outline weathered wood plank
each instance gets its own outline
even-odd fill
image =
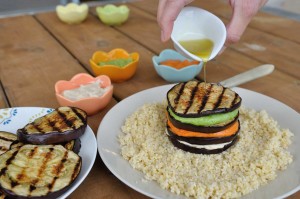
[[[6,99],[4,92],[1,85],[1,80],[0,82],[0,109],[4,108],[8,108],[9,107],[7,102]]]
[[[117,179],[106,167],[103,163],[99,155],[98,154],[95,163],[88,177],[76,191],[70,195],[69,199],[121,199],[119,198],[126,199],[144,199],[149,198],[141,194],[136,192]]]
[[[107,52],[115,48],[123,48],[129,52],[138,52],[140,55],[140,59],[137,71],[134,77],[128,81],[122,83],[114,84],[114,94],[118,99],[122,99],[141,90],[155,86],[165,84],[167,83],[157,75],[152,64],[151,58],[154,54],[130,38],[122,34],[114,28],[108,27],[101,23],[97,17],[90,15],[84,23],[77,25],[70,26],[60,22],[54,13],[44,13],[36,16],[39,21],[44,24],[47,29],[75,56],[87,69],[91,71],[90,67],[88,62],[94,52],[98,50],[106,51]],[[130,21],[134,20],[133,16],[130,16],[129,22]],[[126,26],[130,23],[126,23],[122,26]]]
[[[42,27],[36,20],[29,16],[21,16],[23,17],[0,19],[1,24],[0,39],[1,37],[0,56],[0,77],[8,95],[9,100],[12,106],[27,106],[58,107],[55,97],[54,90],[54,83],[58,80],[62,79],[69,80],[74,74],[84,72],[86,70]],[[118,186],[121,189],[115,190],[114,188],[117,181],[103,165],[100,159],[98,158],[91,174],[86,178],[84,183],[69,197],[74,198],[85,198],[87,197],[94,198],[99,186],[94,182],[100,179],[107,183],[106,188],[109,192],[104,193],[113,193],[117,196],[121,196],[125,198],[131,198],[144,197],[120,182]],[[93,116],[88,118],[88,123],[95,133],[103,117],[117,102],[112,100],[108,106],[101,112]],[[81,190],[95,190],[94,194],[84,192]]]
[[[38,106],[55,107],[58,105],[55,98],[54,87],[55,82],[61,79],[70,78],[75,74],[81,72],[85,72],[82,68],[72,56],[60,46],[58,42],[51,37],[32,17],[28,16],[1,19],[1,25],[0,36],[1,40],[0,47],[0,75],[1,81],[6,90],[7,96],[10,102],[11,106]]]

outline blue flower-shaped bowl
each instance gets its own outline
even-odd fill
[[[185,82],[190,80],[194,78],[199,74],[203,66],[203,62],[201,62],[197,65],[193,65],[187,66],[178,70],[172,67],[164,65],[160,65],[161,61],[172,60],[180,60],[182,61],[187,60],[192,61],[192,60],[185,57],[173,50],[169,49],[166,49],[161,52],[159,56],[153,56],[152,60],[156,71],[163,79],[169,82],[175,83],[176,82]]]

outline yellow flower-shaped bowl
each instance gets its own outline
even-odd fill
[[[121,82],[125,81],[129,79],[135,74],[137,67],[139,59],[139,54],[135,52],[130,54],[126,51],[123,49],[118,48],[112,50],[108,53],[101,51],[97,51],[95,52],[90,60],[90,65],[93,71],[96,76],[102,75],[106,75],[110,77],[110,79],[114,82]],[[104,66],[97,65],[101,62],[105,62],[113,60],[122,59],[126,59],[130,57],[133,61],[122,67],[114,65],[102,65]]]
[[[112,4],[108,4],[103,7],[97,7],[96,10],[97,13],[99,18],[104,24],[113,26],[114,25],[120,25],[126,21],[127,21],[129,14],[129,9],[126,5],[116,6]]]
[[[65,6],[59,5],[56,8],[56,12],[59,19],[64,22],[68,24],[78,24],[85,20],[87,18],[88,12],[88,6],[87,4],[83,4],[79,5],[74,3],[70,3]]]

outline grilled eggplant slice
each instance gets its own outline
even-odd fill
[[[10,149],[18,148],[24,145],[24,143],[23,143],[18,140],[15,141],[11,143],[13,144],[10,145]]]
[[[82,161],[80,156],[60,145],[25,145],[19,148],[13,148],[0,156],[0,185],[4,193],[10,197],[15,198],[55,198],[62,194],[72,183],[80,173]]]
[[[85,131],[87,124],[87,114],[82,110],[78,108],[72,107],[60,107],[52,112],[42,117],[36,119],[31,123],[27,124],[24,128],[17,130],[18,140],[24,143],[37,144],[39,145],[44,144],[56,144],[73,140],[79,138]]]
[[[241,104],[241,99],[239,95],[231,89],[215,84],[201,82],[195,80],[183,83],[179,83],[169,90],[167,94],[167,98],[168,104],[171,109],[176,115],[186,117],[197,117],[219,113],[230,112],[238,108]]]
[[[58,144],[61,145],[67,149],[68,150],[70,150],[76,153],[77,154],[79,153],[81,146],[81,142],[79,138],[75,139],[68,142]],[[20,142],[17,140],[15,141],[10,145],[10,149],[17,148],[21,147],[21,146],[25,145],[24,143]]]
[[[4,153],[9,150],[12,143],[17,140],[17,138],[16,134],[10,133],[11,132],[0,131],[0,155]]]
[[[181,143],[176,139],[170,136],[168,136],[169,140],[171,141],[174,146],[184,151],[191,152],[189,153],[204,154],[217,154],[221,153],[229,148],[234,145],[238,138],[239,137],[236,137],[228,144],[223,147],[224,148],[208,150],[204,148],[197,148],[188,146]]]
[[[0,199],[9,199],[5,193],[1,190],[0,191]]]
[[[74,152],[78,154],[80,150],[81,146],[81,142],[79,138],[77,138],[77,139],[69,141],[69,142],[64,143],[60,144],[65,147],[65,148]]]

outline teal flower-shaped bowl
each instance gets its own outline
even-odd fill
[[[126,5],[116,6],[112,4],[108,4],[103,7],[97,7],[96,10],[97,13],[99,18],[104,24],[113,26],[116,25],[120,25],[126,21],[127,21],[129,14],[129,9]]]
[[[203,62],[199,62],[199,64],[197,65],[190,65],[180,69],[177,69],[170,66],[165,65],[161,65],[160,63],[167,60],[178,60],[182,61],[187,60],[192,61],[192,60],[185,57],[173,50],[169,49],[166,49],[161,52],[159,56],[153,56],[152,60],[156,71],[163,79],[169,82],[175,83],[176,82],[185,82],[190,80],[194,78],[199,74],[203,66]]]

